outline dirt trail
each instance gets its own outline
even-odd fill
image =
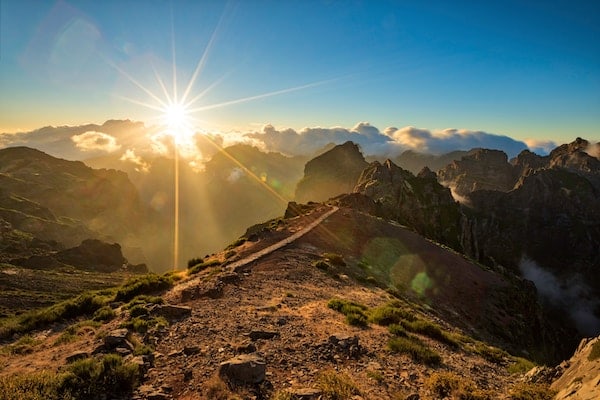
[[[338,211],[339,207],[333,206],[332,209],[324,214],[307,226],[299,231],[288,237],[266,248],[261,250],[233,263],[229,264],[226,268],[227,270],[235,272],[246,265],[255,261],[266,255],[267,255],[291,243],[300,238],[312,230],[333,214]]]

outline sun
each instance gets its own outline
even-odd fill
[[[185,105],[177,102],[173,102],[165,106],[162,111],[162,122],[167,129],[167,133],[179,142],[186,140],[193,132],[192,118],[191,117],[189,111]]]

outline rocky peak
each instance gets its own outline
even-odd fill
[[[336,146],[330,150],[314,158],[307,163],[304,170],[304,176],[296,188],[296,200],[300,202],[315,201],[323,201],[335,196],[345,193],[350,193],[354,187],[362,172],[368,165],[358,146],[354,143],[349,141],[341,145]]]
[[[380,208],[378,212],[385,218],[392,219],[411,227],[420,233],[430,238],[447,243],[451,246],[457,246],[459,211],[458,205],[454,201],[449,189],[445,188],[434,179],[435,175],[429,170],[424,170],[417,178],[411,173],[399,167],[388,159],[382,164],[376,161],[370,164],[363,172],[354,190],[355,193],[359,193],[373,200]]]
[[[484,149],[477,149],[462,157],[461,161],[455,161],[439,171],[438,176],[439,181],[447,187],[452,187],[458,195],[463,196],[478,190],[494,190],[506,192],[512,189],[516,181],[518,176],[512,165],[508,163],[508,157],[504,151]]]
[[[511,160],[511,164],[515,166],[519,174],[521,174],[529,170],[535,170],[542,167],[546,166],[549,157],[543,157],[536,154],[527,149],[522,151],[519,155]]]
[[[429,169],[429,167],[425,166],[417,175],[417,177],[424,179],[432,179],[437,180],[437,176],[434,172]]]

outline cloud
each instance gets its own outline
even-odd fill
[[[524,278],[533,281],[536,286],[539,295],[551,304],[561,309],[571,316],[579,331],[584,334],[596,336],[600,330],[600,319],[595,315],[594,310],[598,308],[600,304],[600,300],[585,283],[580,277],[576,276],[570,278],[566,281],[561,281],[549,271],[541,267],[533,261],[524,257],[520,262],[519,267]]]
[[[132,149],[127,149],[124,154],[120,157],[120,161],[130,162],[138,166],[137,171],[148,172],[149,170],[149,164],[142,159],[139,155],[136,155],[134,150]]]
[[[600,159],[600,142],[595,143],[591,142],[590,143],[588,146],[585,150],[586,153],[591,156]]]
[[[389,127],[382,131],[366,122],[361,122],[350,129],[338,127],[328,128],[305,128],[298,132],[292,129],[278,130],[271,125],[267,125],[260,131],[246,135],[258,142],[260,146],[268,150],[291,154],[312,155],[318,150],[331,143],[340,144],[348,141],[352,141],[360,145],[365,154],[383,157],[394,157],[406,150],[428,153],[441,154],[456,150],[468,150],[479,147],[503,150],[511,157],[515,156],[521,151],[528,148],[527,143],[505,136],[479,131],[473,131],[461,129],[448,129],[436,131],[409,126],[401,128]]]
[[[88,131],[86,132],[72,136],[71,139],[74,142],[76,147],[83,151],[94,151],[98,150],[110,153],[120,149],[121,145],[117,144],[116,138],[106,133],[94,131]]]
[[[537,154],[541,155],[545,155],[549,154],[552,150],[558,146],[555,142],[547,140],[531,139],[525,139],[524,143],[525,142],[531,151]]]

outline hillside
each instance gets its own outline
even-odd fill
[[[127,363],[139,366],[144,377],[132,397],[148,399],[236,398],[277,399],[301,398],[424,399],[468,393],[482,399],[510,398],[510,394],[524,391],[519,376],[533,364],[491,345],[501,346],[517,355],[534,354],[542,358],[555,356],[555,350],[560,350],[564,332],[547,324],[535,301],[535,294],[522,280],[492,272],[396,224],[343,207],[337,211],[321,204],[304,209],[306,214],[253,227],[253,241],[240,241],[189,270],[189,277],[147,278],[146,293],[134,281],[120,289],[114,299],[106,297],[116,316],[100,324],[84,323],[89,314],[32,332],[25,352],[15,350],[24,339],[9,342],[0,353],[0,387],[10,381],[35,378],[35,372],[69,370],[79,376],[75,366],[88,368],[114,345]],[[296,233],[305,234],[292,242],[256,260],[240,261]],[[107,386],[100,390],[113,390],[112,397],[131,398],[125,385],[120,393]],[[161,298],[135,298],[136,293],[161,294]],[[114,331],[120,326],[128,327],[128,339],[123,343],[124,332]],[[74,332],[69,340],[62,340],[66,328]],[[333,214],[319,223],[316,219],[331,210]],[[530,390],[545,391],[543,386],[529,385]],[[318,223],[312,231],[304,231],[314,220]],[[456,383],[444,390],[446,380]],[[163,282],[174,287],[166,290]],[[152,304],[165,302],[173,306]]]

